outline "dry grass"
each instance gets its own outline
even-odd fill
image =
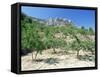
[[[37,59],[32,61],[32,55],[30,52],[28,55],[24,56],[21,57],[21,61],[22,63],[21,64],[22,70],[34,70],[49,69],[54,69],[65,68],[69,68],[84,67],[91,67],[95,66],[95,62],[94,61],[84,60],[77,59],[76,54],[76,52],[74,51],[69,51],[65,53],[64,51],[60,49],[56,49],[57,53],[53,53],[53,50],[51,49],[46,49],[48,50],[44,50],[42,54],[43,55],[38,54]],[[87,53],[82,51],[81,51],[80,55],[84,55],[83,56]],[[35,52],[32,53],[35,54]],[[34,54],[33,57],[35,56]],[[90,54],[89,52],[88,54]]]

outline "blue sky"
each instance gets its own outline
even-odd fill
[[[21,11],[27,15],[30,16],[42,19],[47,19],[51,17],[54,18],[55,17],[59,17],[68,19],[72,20],[75,25],[79,27],[82,26],[86,27],[84,28],[92,27],[94,30],[95,26],[95,10],[86,10],[72,9],[67,9],[53,8],[48,8],[38,7],[34,7],[22,6]]]

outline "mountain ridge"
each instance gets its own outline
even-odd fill
[[[59,17],[51,18],[51,17],[47,19],[41,19],[33,17],[32,18],[33,21],[38,21],[39,23],[51,26],[64,26],[72,23],[72,21],[68,19]]]
[[[22,19],[24,19],[24,17],[28,18],[33,21],[40,22],[38,23],[50,26],[64,26],[72,23],[72,20],[66,18],[60,17],[50,17],[47,19],[42,19],[30,16],[25,15],[27,14],[22,13]]]

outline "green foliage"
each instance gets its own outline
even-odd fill
[[[49,26],[42,24],[38,23],[40,22],[34,21],[30,18],[32,17],[29,17],[22,13],[21,18],[21,45],[22,49],[30,49],[32,51],[36,51],[35,58],[35,60],[39,52],[39,54],[42,54],[43,50],[51,48],[55,51],[53,52],[57,52],[54,50],[57,48],[65,49],[65,51],[71,50],[76,51],[77,51],[77,58],[79,55],[79,51],[82,49],[88,51],[94,52],[95,50],[95,41],[88,41],[90,40],[83,41],[79,38],[81,37],[76,36],[79,34],[84,35],[85,38],[88,35],[94,35],[94,32],[92,28],[89,28],[88,30],[83,27],[79,28],[78,29],[75,25],[74,27],[73,24],[71,24],[64,26],[59,26],[61,27],[55,26]],[[72,38],[70,39],[75,39],[75,40],[69,43],[65,41],[65,40],[67,36],[71,36]],[[64,38],[60,37],[61,38],[55,38],[55,34],[58,34],[56,33],[61,33],[65,36]]]
[[[85,29],[83,25],[82,27],[80,28],[84,30]]]
[[[88,31],[88,32],[90,35],[94,35],[95,34],[94,30],[90,27]]]
[[[95,41],[84,41],[82,42],[83,46],[83,49],[87,51],[91,51],[92,54],[94,54],[95,50]]]

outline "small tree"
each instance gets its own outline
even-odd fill
[[[85,29],[83,25],[82,27],[80,28],[84,30]]]
[[[88,30],[88,31],[90,35],[94,35],[95,34],[93,29],[90,27]]]
[[[83,49],[87,51],[89,51],[93,54],[91,55],[94,55],[95,49],[95,41],[91,41],[89,40],[88,41],[84,41],[82,42],[83,46]]]

